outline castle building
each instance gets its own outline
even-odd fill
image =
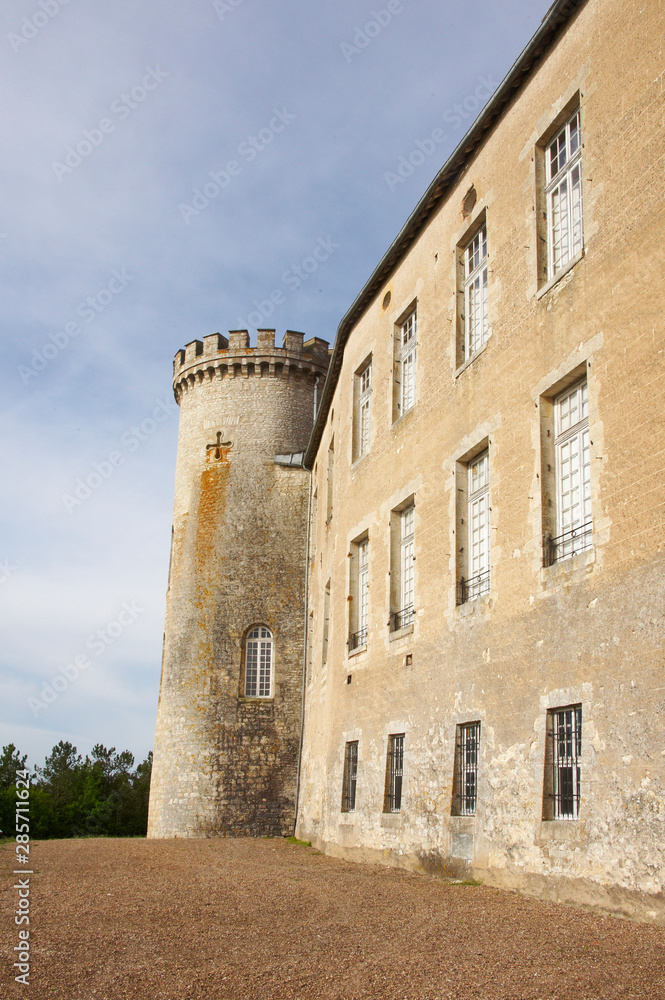
[[[151,818],[153,835],[286,829],[297,784],[296,834],[330,854],[446,873],[663,922],[665,853],[665,458],[665,333],[663,329],[665,110],[663,56],[665,8],[658,0],[557,0],[493,97],[438,174],[340,324],[310,434],[304,412],[297,433],[265,442],[264,469],[292,498],[286,533],[300,540],[288,553],[232,531],[232,556],[223,561],[230,514],[230,487],[204,488],[205,475],[221,475],[222,460],[202,456],[212,430],[237,443],[227,455],[238,496],[252,447],[225,417],[240,413],[215,365],[192,344],[175,366],[182,407],[174,538]],[[289,678],[265,702],[245,690],[250,632],[258,627],[270,631],[275,685],[283,667]],[[316,379],[325,369],[324,344],[313,341],[305,380],[310,408]],[[277,745],[278,720],[288,716],[284,769],[262,748],[264,711],[267,745]],[[254,534],[278,507],[264,492]],[[304,710],[299,772],[295,769],[303,674]],[[303,462],[275,464],[274,454],[303,451]],[[254,405],[273,414],[271,396],[256,393]]]

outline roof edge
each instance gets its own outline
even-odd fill
[[[484,140],[488,131],[497,121],[515,97],[545,51],[550,48],[562,28],[588,0],[555,0],[545,15],[538,29],[514,63],[481,112],[437,174],[339,324],[319,407],[303,462],[304,466],[311,470],[320,442],[341,367],[345,345],[350,331],[395,269],[435,211],[467,162]]]

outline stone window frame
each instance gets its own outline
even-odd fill
[[[322,630],[321,663],[322,667],[322,672],[326,670],[329,656],[330,634],[331,600],[331,577],[326,582],[324,590]]]
[[[490,259],[487,234],[488,224],[486,207],[483,207],[459,240],[456,247],[456,283],[457,287],[456,332],[456,374],[458,374],[483,351],[492,333],[492,328],[489,323],[489,263]],[[482,310],[483,330],[478,344],[472,351],[469,339],[469,322],[468,293],[472,284],[477,278],[481,278]],[[485,234],[485,255],[471,271],[468,270],[468,254],[481,233]],[[482,280],[484,275],[484,294],[482,294],[483,285]]]
[[[327,459],[326,488],[326,525],[331,522],[333,514],[333,499],[334,477],[334,433],[330,439],[328,450]]]
[[[456,603],[458,607],[474,601],[489,594],[491,586],[491,452],[489,437],[486,437],[457,460],[455,477],[456,483]],[[485,522],[486,566],[477,574],[472,574],[471,552],[472,540],[471,536],[473,507],[481,496],[486,496],[485,513]],[[487,456],[487,481],[481,488],[472,491],[473,467],[478,460]]]
[[[356,798],[359,740],[346,741],[345,748],[343,771],[341,813],[355,813]]]
[[[383,813],[398,813],[402,811],[404,771],[405,733],[389,734],[386,755],[386,763]]]
[[[371,404],[372,382],[372,354],[370,353],[356,370],[353,377],[353,416],[352,439],[352,461],[356,462],[369,452],[371,440]]]
[[[539,398],[541,454],[541,505],[543,552],[542,564],[546,568],[559,564],[579,554],[593,549],[592,475],[590,449],[592,442],[590,438],[587,394],[587,413],[574,425],[561,431],[558,404],[576,390],[586,384],[588,394],[587,362],[584,361],[542,394]],[[561,520],[561,489],[560,450],[570,439],[586,433],[587,462],[582,461],[583,484],[582,508],[585,515],[579,522],[566,527]]]
[[[390,520],[390,603],[389,628],[391,635],[405,631],[412,631],[415,614],[414,600],[415,594],[415,494],[412,493],[391,511]],[[404,577],[405,559],[409,558],[409,551],[411,562],[411,604],[405,604],[405,581]],[[411,531],[408,535],[404,536],[405,518],[410,512],[412,516]]]
[[[393,335],[393,423],[414,409],[417,399],[417,356],[418,334],[417,300],[414,300],[404,312],[395,324]],[[408,362],[412,387],[407,399],[405,395],[404,369]]]
[[[243,700],[264,702],[274,699],[275,681],[275,659],[276,645],[274,631],[262,622],[258,622],[248,627],[243,634],[240,679],[240,693]],[[249,675],[248,666],[250,645],[254,647],[254,643],[267,643],[270,652],[268,693],[258,693],[261,687],[260,663],[257,662],[257,669],[256,686],[253,693],[248,691]],[[266,631],[268,636],[258,635],[253,637],[252,632]]]
[[[349,556],[348,635],[348,648],[350,656],[367,648],[369,628],[369,561],[370,557],[369,534],[367,530],[351,541]]]
[[[478,772],[481,728],[481,722],[477,720],[471,722],[456,724],[455,746],[451,816],[475,816],[477,803],[478,789]]]
[[[535,146],[536,213],[537,267],[538,299],[545,294],[583,258],[585,252],[584,233],[584,202],[582,168],[582,152],[584,148],[580,99],[581,92],[577,91],[543,134]],[[579,169],[579,215],[580,237],[578,247],[573,243],[572,251],[555,270],[553,251],[552,205],[553,195],[568,178]],[[564,132],[566,160],[553,175],[551,169],[554,144],[558,142]],[[571,153],[569,128],[576,118],[578,126],[578,144],[576,149]]]
[[[578,822],[580,818],[581,794],[582,724],[582,703],[577,703],[547,710],[544,767],[542,821]]]

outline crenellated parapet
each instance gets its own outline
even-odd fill
[[[326,375],[329,358],[328,342],[316,337],[304,341],[304,333],[286,330],[281,348],[275,347],[275,329],[258,330],[256,347],[249,347],[249,334],[247,330],[230,331],[228,337],[215,333],[189,343],[175,355],[173,380],[174,394],[178,404],[184,393],[198,384],[230,378],[275,378],[316,379]]]

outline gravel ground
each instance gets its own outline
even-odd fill
[[[385,1000],[605,1000],[665,997],[665,930],[480,886],[448,884],[437,878],[384,867],[344,862],[278,839],[171,841],[89,839],[39,842],[31,848],[31,924],[32,965],[29,987],[13,983],[12,949],[16,942],[13,843],[0,846],[0,893],[2,956],[0,997],[74,1000],[149,1000],[293,1000]]]

